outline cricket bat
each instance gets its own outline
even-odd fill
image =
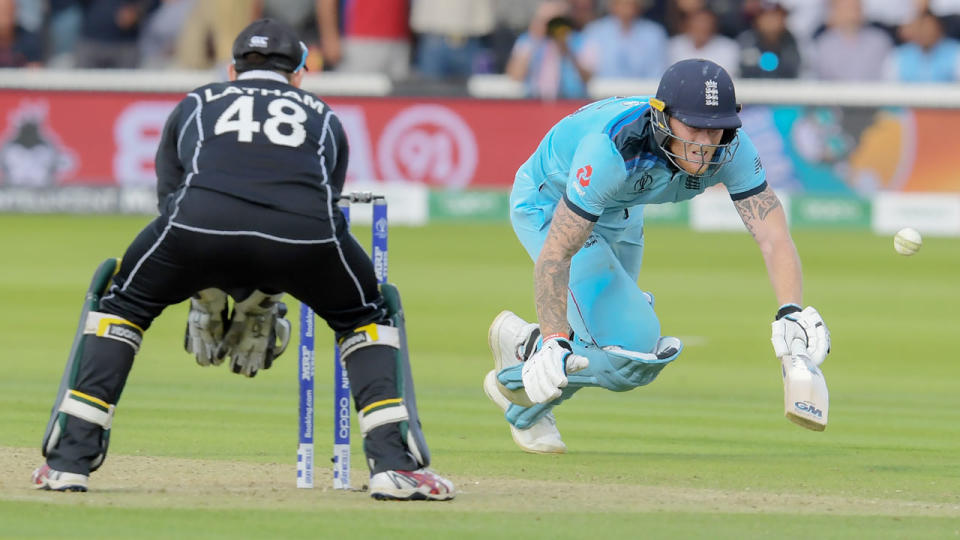
[[[805,428],[815,431],[824,431],[828,421],[829,397],[827,385],[822,371],[804,354],[789,354],[781,357],[781,364],[784,387],[784,403],[785,415],[787,419]]]

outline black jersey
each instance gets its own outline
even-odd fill
[[[293,214],[313,220],[328,221],[344,183],[348,159],[347,139],[339,120],[326,103],[312,94],[272,78],[250,78],[230,82],[205,85],[189,93],[172,112],[165,126],[156,158],[160,208],[176,214],[175,223],[217,228],[211,215],[254,205],[273,213]],[[191,200],[202,199],[207,208],[189,204]]]

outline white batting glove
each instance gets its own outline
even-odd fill
[[[807,356],[815,366],[820,366],[830,351],[830,333],[825,323],[817,310],[810,306],[801,311],[799,305],[789,304],[780,308],[777,318],[772,324],[772,336],[771,340],[777,357],[781,358],[790,354]]]
[[[532,355],[524,364],[522,370],[522,380],[526,393],[534,403],[545,403],[560,397],[563,388],[567,386],[568,382],[566,375],[580,371],[588,367],[590,361],[585,357],[573,354],[570,342],[562,338],[554,338],[546,340],[541,348]]]

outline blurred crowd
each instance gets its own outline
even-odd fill
[[[692,57],[708,58],[724,66],[736,78],[796,78],[839,81],[950,82],[960,80],[960,0],[0,0],[0,67],[195,69],[222,68],[229,60],[233,37],[249,22],[260,17],[278,18],[296,28],[310,46],[309,69],[385,73],[396,81],[423,80],[462,81],[474,74],[504,73],[523,84],[529,96],[548,99],[585,97],[587,83],[594,78],[656,78],[675,60]]]

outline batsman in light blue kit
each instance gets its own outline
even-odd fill
[[[818,366],[829,351],[829,333],[816,309],[802,307],[802,269],[779,199],[768,185],[757,149],[741,128],[733,81],[723,68],[708,60],[690,59],[674,63],[663,75],[656,96],[614,97],[586,105],[558,122],[545,136],[534,153],[518,170],[510,198],[510,218],[517,237],[535,263],[535,301],[539,323],[527,322],[510,311],[500,312],[490,327],[488,339],[496,367],[484,378],[484,391],[503,411],[517,446],[531,453],[562,453],[566,451],[552,409],[586,386],[622,392],[650,383],[684,349],[680,339],[662,335],[652,295],[638,286],[644,242],[643,214],[645,205],[690,200],[712,185],[723,184],[745,225],[760,247],[779,306],[773,325],[773,345],[778,358],[799,344]]]

